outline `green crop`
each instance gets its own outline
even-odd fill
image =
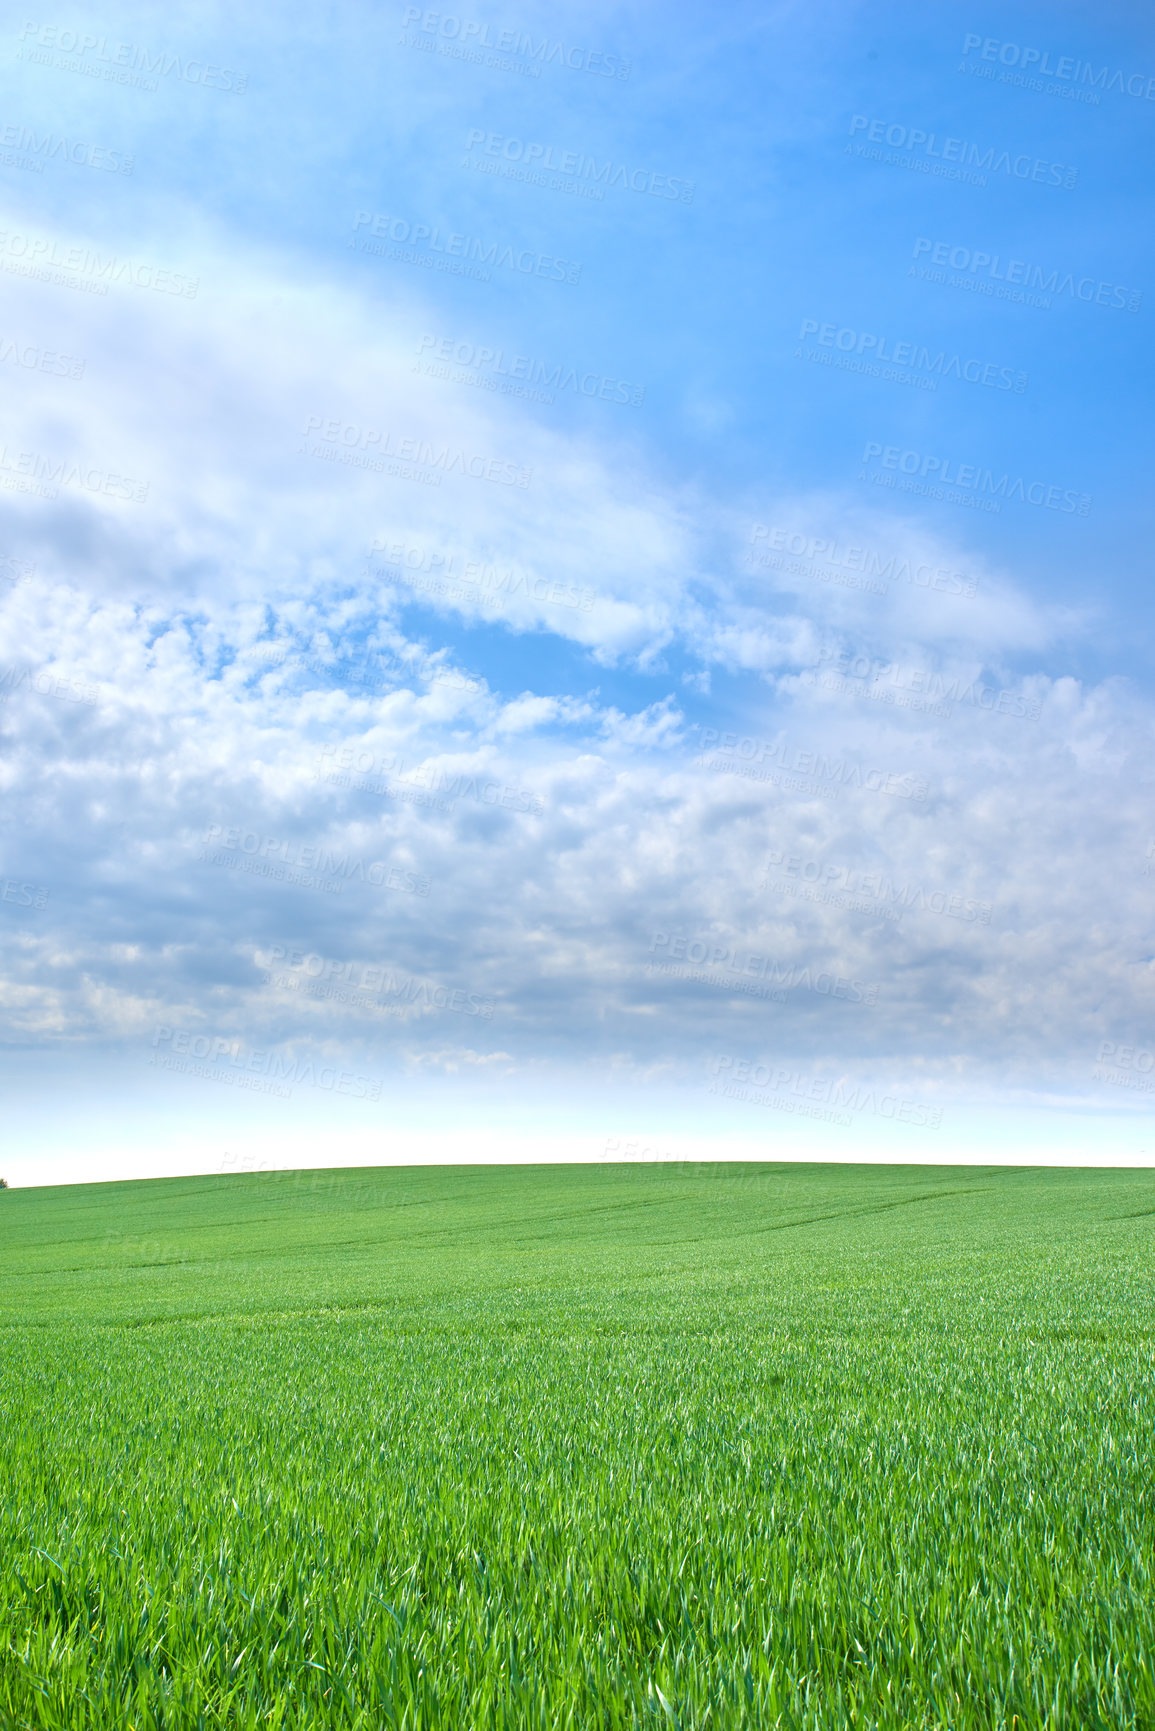
[[[41,1731],[344,1727],[425,1731],[768,1727],[1155,1728],[1155,1176],[1147,1172],[707,1165],[404,1169],[163,1181],[5,1193],[0,1199],[0,1726]]]

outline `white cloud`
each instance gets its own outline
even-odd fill
[[[162,1021],[267,1043],[362,1047],[381,1067],[454,1073],[602,1067],[606,1075],[698,1077],[710,1051],[755,1050],[903,1067],[927,1085],[1043,1076],[1084,1086],[1097,1040],[1150,1025],[1146,765],[1152,716],[1128,687],[1016,672],[1017,659],[1052,646],[1073,623],[956,543],[892,512],[855,510],[835,494],[740,509],[680,498],[650,473],[636,443],[547,428],[515,405],[433,387],[412,375],[412,336],[425,317],[416,297],[370,298],[233,244],[202,262],[205,291],[194,306],[123,290],[101,300],[16,282],[14,320],[93,360],[84,385],[15,379],[8,446],[149,480],[146,504],[63,487],[57,502],[14,494],[14,544],[34,550],[39,576],[4,595],[1,661],[16,670],[3,710],[6,790],[23,815],[4,831],[5,873],[50,886],[45,908],[3,910],[17,935],[4,1000],[14,1038],[132,1045]],[[254,958],[275,943],[388,966],[494,1000],[494,1020],[458,1046],[441,1011],[386,1022],[333,997],[307,1005],[270,989]],[[912,566],[878,595],[813,575],[743,560],[752,521]],[[497,619],[528,647],[509,701],[470,662],[470,638],[432,650],[403,629],[401,594],[417,597],[451,629]],[[733,772],[711,768],[682,705],[706,693],[709,668],[757,676],[726,728],[755,743]],[[302,443],[379,460],[385,436],[430,445],[436,486],[301,453]],[[534,643],[560,641],[591,660],[589,695],[560,696],[529,681]],[[654,669],[674,653],[695,666],[629,710],[596,694],[599,668]],[[456,454],[533,470],[526,488],[453,470]],[[921,693],[924,676],[962,691],[941,715],[879,696]],[[654,973],[675,939],[715,960]],[[921,570],[966,573],[973,597],[922,584]],[[1040,705],[1038,719],[984,705],[987,689]],[[484,567],[525,581],[485,588]],[[742,990],[779,981],[785,1002]],[[812,982],[848,981],[862,1003]],[[375,574],[398,547],[397,582]]]

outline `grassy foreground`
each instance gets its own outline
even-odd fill
[[[413,1169],[195,1179],[0,1193],[0,1727],[8,1728],[416,1728],[693,1727],[1155,1727],[1155,1173],[718,1165]]]

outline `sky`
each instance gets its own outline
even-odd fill
[[[384,4],[172,4],[7,9],[0,31],[0,379],[0,926],[4,1093],[0,1172],[14,1185],[276,1167],[439,1160],[788,1159],[1152,1164],[1155,982],[1150,430],[1155,13],[1141,4],[590,3],[437,9]]]

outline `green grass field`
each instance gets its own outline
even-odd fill
[[[0,1193],[0,1726],[66,1728],[493,1727],[1155,1727],[1155,1172],[723,1165],[401,1169],[163,1181]]]

